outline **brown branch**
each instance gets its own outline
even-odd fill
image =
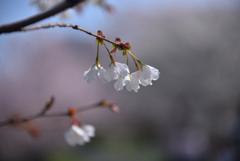
[[[60,3],[51,9],[42,13],[38,14],[22,20],[0,26],[0,34],[4,33],[8,33],[18,31],[22,28],[31,24],[35,23],[44,19],[52,16],[60,12],[72,7],[81,2],[85,1],[86,0],[67,0]]]
[[[100,39],[104,40],[112,44],[119,46],[121,46],[121,43],[117,43],[110,40],[102,37],[89,31],[82,28],[77,25],[73,24],[59,23],[56,23],[52,24],[47,24],[35,26],[22,28],[18,31],[27,31],[41,29],[46,28],[50,28],[58,26],[59,27],[68,27],[78,30],[82,31],[88,34],[89,35],[93,36]]]
[[[100,104],[102,101],[101,102],[94,104],[82,107],[76,108],[76,109],[78,113],[86,111],[92,109],[96,107],[101,107],[99,106],[105,107]],[[69,112],[68,111],[66,112],[62,112],[50,114],[46,114],[41,116],[42,117],[56,117],[65,116],[69,116]]]
[[[31,116],[20,118],[12,118],[2,122],[0,122],[0,127],[2,127],[8,125],[12,125],[25,122],[39,118],[52,117],[69,116],[71,116],[70,115],[69,111],[55,113],[49,114],[45,114],[47,113],[45,112],[51,108],[46,109],[46,105],[43,110],[38,113]],[[76,108],[76,109],[78,113],[92,109],[98,107],[109,107],[111,110],[111,108],[110,104],[102,104],[108,101],[103,100],[98,103],[97,103],[90,105],[82,107]],[[112,105],[113,107],[113,104]]]

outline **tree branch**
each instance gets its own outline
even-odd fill
[[[50,114],[46,114],[46,111],[49,109],[46,109],[46,105],[43,110],[38,113],[27,117],[15,118],[11,118],[7,120],[0,122],[0,127],[2,127],[8,125],[12,125],[25,122],[39,118],[53,117],[70,116],[70,115],[69,111],[54,113]],[[99,102],[94,104],[82,107],[76,108],[76,110],[78,113],[82,112],[98,107],[107,107],[114,112],[118,112],[118,109],[115,108],[118,108],[115,104],[107,102],[108,101],[103,100]]]
[[[36,26],[22,28],[19,30],[17,31],[27,31],[41,29],[46,28],[57,27],[55,26],[62,27],[68,27],[78,30],[82,31],[90,35],[95,37],[106,41],[112,44],[119,46],[121,46],[121,43],[117,43],[110,40],[102,37],[98,35],[94,34],[91,32],[82,28],[77,25],[73,24],[59,23],[56,23],[52,24],[47,24]]]
[[[8,33],[18,31],[22,28],[29,25],[37,22],[54,15],[60,12],[72,7],[81,2],[86,1],[84,0],[67,0],[60,3],[51,9],[47,11],[30,17],[22,20],[0,26],[0,34],[4,33]]]
[[[55,117],[66,116],[70,116],[69,111],[55,113],[49,114],[45,114],[45,112],[40,111],[40,112],[31,116],[20,118],[13,118],[0,122],[0,127],[2,127],[8,125],[12,125],[25,122],[39,118],[50,117]],[[99,101],[101,102],[97,103],[87,106],[76,108],[77,112],[81,112],[85,111],[98,107],[103,106],[101,107],[106,107],[100,103],[103,101]],[[45,109],[44,107],[43,111]]]

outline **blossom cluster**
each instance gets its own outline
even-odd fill
[[[140,87],[140,84],[144,86],[151,85],[152,85],[152,80],[157,80],[159,77],[160,72],[155,68],[148,65],[143,65],[142,69],[137,71],[130,74],[129,67],[125,64],[117,62],[115,62],[115,67],[112,63],[109,68],[105,69],[100,65],[98,63],[96,66],[96,64],[91,67],[86,71],[84,73],[84,79],[89,83],[93,82],[96,78],[97,74],[100,79],[101,79],[103,83],[109,82],[113,80],[117,80],[114,85],[114,88],[118,91],[122,90],[125,85],[128,91],[132,91],[137,92]]]
[[[98,50],[97,53],[96,63],[92,66],[86,71],[84,73],[84,80],[85,80],[89,83],[93,82],[96,78],[98,76],[101,80],[104,83],[109,82],[113,80],[116,80],[115,84],[114,82],[114,87],[117,91],[121,91],[123,89],[124,85],[128,91],[131,91],[138,92],[141,83],[142,86],[152,85],[152,81],[154,80],[154,81],[158,79],[160,74],[160,72],[155,68],[149,65],[144,64],[133,55],[130,51],[130,43],[119,43],[121,39],[117,38],[116,37],[116,42],[117,42],[121,45],[117,46],[113,46],[116,47],[110,53],[109,51],[103,41],[102,41],[97,38],[98,48],[99,50],[99,44],[104,44],[106,48],[109,53],[109,55],[111,62],[108,68],[103,68],[100,64],[98,58]],[[122,63],[115,61],[112,55],[111,54],[113,51],[115,54],[116,49],[121,50],[119,51],[123,50],[123,55],[127,57],[127,61],[128,63],[128,58],[127,54],[130,54],[134,61],[136,66],[137,71],[134,72],[130,74],[130,71],[127,64]],[[102,33],[99,30],[98,35],[99,35],[103,37]]]

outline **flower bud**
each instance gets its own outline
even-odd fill
[[[116,104],[108,102],[109,101],[103,100],[99,103],[99,106],[104,106],[110,108],[110,110],[116,113],[118,113],[120,111],[118,106]]]
[[[45,107],[45,111],[49,110],[52,106],[55,100],[55,97],[53,95],[50,100],[51,101],[46,102]]]
[[[115,42],[118,43],[122,42],[121,41],[121,39],[117,37],[116,39],[115,37]]]
[[[99,43],[101,46],[103,44],[103,40],[99,38],[96,38],[96,43]],[[101,30],[98,30],[97,35],[103,38],[105,38],[105,36],[103,35]]]
[[[75,108],[69,108],[69,109],[68,113],[70,117],[72,117],[77,113],[77,109]]]
[[[102,36],[102,32],[103,31],[99,30],[97,31],[97,35]]]

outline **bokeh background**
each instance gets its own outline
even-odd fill
[[[143,161],[240,161],[240,144],[240,19],[240,3],[236,0],[151,0],[147,1],[107,0],[108,4],[114,7],[113,13],[109,13],[100,7],[90,3],[83,6],[81,14],[70,9],[72,16],[67,19],[63,19],[58,15],[36,23],[40,24],[60,22],[76,24],[92,32],[102,31],[107,38],[113,40],[117,37],[121,38],[123,42],[130,42],[132,46],[132,53],[143,62],[157,68],[161,73],[159,80],[153,82],[153,86],[141,87],[138,93],[125,91],[116,92],[113,86],[114,82],[104,84],[98,79],[90,84],[83,80],[83,73],[94,63],[97,49],[95,38],[79,31],[66,28],[43,29],[35,31],[10,33],[0,35],[0,122],[16,114],[25,116],[33,114],[41,110],[46,102],[53,94],[56,98],[56,102],[50,112],[64,111],[71,107],[79,107],[95,103],[102,99],[106,99],[115,102],[120,108],[121,112],[116,114],[107,109],[101,108],[84,112],[78,115],[83,122],[94,125],[96,129],[96,137],[84,146],[71,147],[66,144],[63,137],[64,132],[70,127],[70,120],[66,117],[38,119],[33,121],[39,128],[41,133],[40,137],[34,139],[27,133],[16,128],[8,127],[0,128],[0,161],[43,161]],[[8,23],[25,18],[40,12],[36,6],[30,6],[31,0],[0,0],[0,24]],[[106,51],[102,45],[100,51],[100,63],[106,66],[110,63]],[[116,61],[126,62],[120,52],[116,52]],[[134,64],[130,60],[130,70],[134,71]],[[112,44],[107,44],[110,49]]]

